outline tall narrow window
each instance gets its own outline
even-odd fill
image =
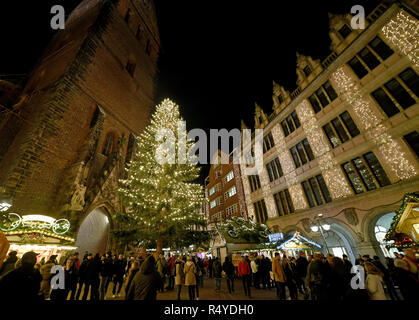
[[[311,187],[315,197],[317,205],[321,205],[323,203],[319,188],[318,187],[318,186],[315,179],[314,178],[310,178],[309,181]]]
[[[343,143],[349,140],[349,137],[346,132],[342,124],[338,118],[334,118],[331,122],[333,126],[338,134],[341,141]]]
[[[309,100],[312,106],[314,111],[316,112],[314,113],[318,113],[321,109],[320,105],[316,98],[314,94],[313,93],[310,97],[309,95]]]
[[[337,135],[333,129],[332,128],[330,123],[328,123],[322,127],[332,147],[334,148],[341,144],[341,143]]]
[[[316,176],[316,179],[320,187],[322,194],[324,198],[325,202],[327,202],[327,203],[332,201],[332,199],[329,192],[326,184],[324,180],[324,179],[321,174]]]
[[[366,75],[368,74],[368,71],[363,65],[357,57],[355,57],[348,61],[348,63],[349,65],[359,79],[361,79]]]
[[[399,74],[399,76],[406,85],[416,96],[417,97],[419,97],[419,78],[415,71],[411,68],[408,68]]]
[[[291,153],[295,164],[296,168],[300,167],[301,165],[299,158],[297,154],[296,148],[294,147],[293,146],[290,150]]]
[[[354,159],[353,158],[352,162],[356,168],[362,179],[368,191],[376,189],[376,186],[374,181],[369,171],[360,157],[358,157]]]
[[[281,123],[281,124],[285,137],[289,135],[290,133],[289,128],[288,130],[288,126],[285,120],[284,119]]]
[[[337,98],[337,95],[335,91],[329,81],[326,81],[323,86],[323,87],[327,94],[331,102]]]
[[[375,37],[369,44],[372,49],[379,55],[381,59],[385,60],[389,57],[394,53],[392,49],[383,42],[379,37]]]
[[[360,134],[360,132],[355,123],[351,117],[349,113],[350,112],[345,111],[339,115],[340,119],[342,120],[349,132],[352,138]]]
[[[302,143],[304,147],[304,149],[306,153],[309,160],[310,161],[314,160],[314,155],[311,148],[309,143],[307,139],[308,138],[306,138],[302,140]]]
[[[295,110],[291,113],[291,116],[294,122],[296,128],[300,127],[301,125],[299,119]]]
[[[106,135],[106,136],[102,149],[102,154],[108,156],[112,151],[114,140],[114,134],[110,132]]]
[[[344,39],[351,33],[351,29],[345,24],[338,30],[339,33]]]
[[[382,187],[392,184],[391,183],[386,174],[384,170],[376,157],[373,152],[369,152],[363,155],[363,156],[372,172],[375,178],[378,182],[381,188]]]
[[[315,205],[314,199],[312,194],[311,190],[307,181],[303,181],[302,184],[304,192],[308,201],[310,207],[314,207]]]
[[[384,85],[391,94],[401,106],[405,109],[409,107],[414,104],[415,104],[415,101],[411,96],[404,88],[396,79],[392,79],[389,81]]]
[[[377,102],[388,117],[391,117],[400,112],[400,111],[396,106],[391,99],[385,92],[382,88],[378,88],[378,89],[372,92],[371,94]]]
[[[354,168],[350,162],[347,162],[341,165],[347,177],[350,182],[355,194],[363,193],[364,191],[362,182],[360,178]]]
[[[370,70],[372,70],[376,68],[380,63],[379,61],[374,55],[368,48],[365,48],[358,53],[359,57],[363,60]]]

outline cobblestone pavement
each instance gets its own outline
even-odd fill
[[[205,278],[203,288],[199,288],[199,300],[250,300],[244,293],[242,282],[239,278],[235,280],[235,293],[229,294],[225,278],[222,281],[220,293],[215,291],[215,280],[213,279]],[[252,286],[251,291],[252,300],[276,300],[276,288],[268,289],[257,289]],[[177,300],[177,290],[176,289],[168,291],[166,289],[163,293],[159,292],[157,296],[157,300]],[[107,296],[107,300],[123,300],[125,297],[125,292],[123,287],[120,296],[112,297],[113,283],[109,285]],[[183,286],[181,292],[181,300],[189,300],[188,291],[187,287]],[[303,299],[302,295],[300,295],[299,299]],[[289,296],[287,291],[287,297]]]

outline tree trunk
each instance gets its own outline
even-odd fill
[[[156,242],[156,256],[160,255],[158,254],[163,254],[163,238],[161,237],[159,237]]]

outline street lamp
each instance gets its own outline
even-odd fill
[[[326,223],[321,223],[322,217],[323,216],[321,213],[316,217],[314,219],[315,224],[310,227],[310,229],[314,232],[318,232],[320,229],[320,232],[321,234],[326,247],[327,253],[329,253],[329,249],[325,238],[323,230],[324,231],[329,231],[330,229],[330,225]]]

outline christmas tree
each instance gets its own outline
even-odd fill
[[[150,123],[137,140],[137,149],[134,157],[127,167],[127,176],[126,180],[120,180],[121,184],[119,191],[126,209],[124,213],[120,213],[117,218],[121,228],[116,232],[125,239],[134,240],[147,244],[156,244],[158,254],[162,251],[163,245],[179,247],[189,245],[191,241],[200,241],[205,239],[205,232],[196,231],[196,226],[205,226],[205,216],[199,209],[204,201],[204,195],[202,185],[193,182],[198,178],[200,169],[197,165],[196,157],[186,154],[194,145],[194,141],[188,140],[183,120],[180,115],[178,106],[167,98],[161,104],[157,106]]]

